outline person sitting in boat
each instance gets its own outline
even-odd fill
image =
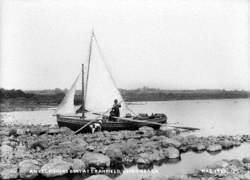
[[[113,120],[117,120],[117,119],[113,117],[120,117],[120,109],[118,109],[122,106],[119,104],[118,105],[118,100],[116,99],[115,98],[113,106],[110,112],[110,119]]]

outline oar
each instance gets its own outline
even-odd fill
[[[152,122],[144,120],[139,120],[127,118],[116,117],[112,117],[117,119],[119,120],[123,120],[125,121],[136,122],[149,124],[160,125],[158,126],[166,125],[170,127],[178,128],[180,129],[195,130],[200,130],[199,128],[191,127],[180,126],[176,126],[165,124],[158,123],[156,122]]]
[[[179,126],[168,126],[171,127],[183,129],[192,130],[190,131],[197,130],[201,130],[198,128],[193,127]]]

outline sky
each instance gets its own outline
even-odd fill
[[[119,88],[132,89],[144,86],[165,89],[239,89],[250,90],[249,37],[248,0],[107,0],[1,0],[0,23],[0,87],[11,89],[41,89],[68,88],[80,70],[82,62],[87,59],[90,34],[93,27],[106,61]]]

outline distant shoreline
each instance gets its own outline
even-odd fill
[[[130,90],[119,89],[122,95],[126,102],[133,104],[132,102],[136,103],[153,101],[167,101],[202,100],[208,100],[231,99],[245,99],[250,97],[250,92],[246,91],[232,90],[234,91],[220,90],[164,90],[148,88],[144,88],[140,89]],[[0,112],[23,111],[32,111],[43,108],[54,107],[59,105],[65,95],[65,92],[59,89],[51,90],[29,91],[24,92],[20,90],[10,90],[0,89]],[[75,104],[77,105],[81,104],[81,92],[77,91],[75,98]]]
[[[205,100],[203,101],[208,100],[235,100],[246,99],[250,99],[250,97],[242,98],[238,97],[240,98],[215,98],[199,99],[179,99],[163,100],[159,100],[143,101],[124,101],[129,104],[142,105],[146,104],[148,102],[161,102],[176,101],[188,101],[203,100],[201,101]]]
[[[1,99],[0,104],[0,112],[7,112],[26,111],[35,111],[43,109],[53,108],[58,106],[60,104],[53,104],[55,103],[49,104],[39,104],[32,102],[28,101],[30,100],[19,102],[18,98],[14,100],[18,103],[10,103],[9,100],[2,101]],[[160,100],[142,101],[125,101],[129,104],[127,105],[144,105],[148,103],[146,102],[157,102],[176,101],[185,101],[204,100],[231,100],[246,99],[250,98],[250,97],[246,97],[248,98],[223,98],[211,99],[213,98],[207,99],[180,99],[164,100]]]

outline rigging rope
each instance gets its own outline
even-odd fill
[[[88,86],[89,72],[90,68],[90,64],[92,49],[92,45],[94,34],[93,30],[92,32],[90,41],[89,52],[88,59],[87,74],[86,83],[85,92],[84,96],[85,94],[84,98],[85,104],[86,102],[87,90]]]
[[[116,83],[111,73],[110,69],[109,69],[103,54],[100,47],[96,37],[93,31],[93,38],[96,43],[98,51],[103,61],[105,66],[112,81],[114,85],[118,91],[121,97],[122,97],[122,101],[124,102],[125,106],[126,109],[130,111],[133,115],[137,115],[135,112],[130,109],[123,99],[123,98],[120,93],[120,91],[119,91]]]

